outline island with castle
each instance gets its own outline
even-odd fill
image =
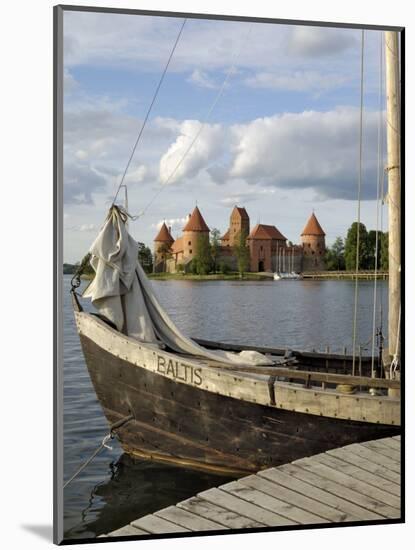
[[[241,242],[241,237],[249,252],[249,258],[247,270],[254,273],[267,272],[290,271],[301,273],[307,271],[321,271],[325,269],[325,233],[313,211],[300,236],[300,244],[296,245],[287,242],[287,238],[273,225],[269,225],[258,223],[251,231],[249,215],[244,207],[234,206],[230,216],[229,228],[221,238],[218,250],[218,263],[226,264],[231,271],[237,271],[237,260],[235,249]],[[170,229],[164,221],[154,240],[154,260],[153,269],[155,273],[174,273],[191,271],[192,261],[196,258],[200,248],[209,245],[210,231],[197,205],[188,217],[180,237],[174,239]]]

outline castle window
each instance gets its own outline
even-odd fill
[[[314,250],[311,252],[313,256],[315,254]]]
[[[189,247],[191,245],[191,241],[189,241],[188,243]]]
[[[189,253],[192,254],[192,249],[191,250],[190,248]]]
[[[308,244],[308,248],[311,248],[311,244],[309,242]]]

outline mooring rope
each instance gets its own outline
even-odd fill
[[[92,454],[76,471],[64,484],[63,487],[64,489],[84,470],[101,451],[102,449],[106,448],[112,450],[112,447],[108,445],[108,442],[114,438],[117,430],[123,426],[135,417],[132,414],[118,421],[112,425],[109,432],[103,439],[99,446]]]
[[[171,51],[169,57],[155,91],[151,102],[144,119],[137,138],[126,166],[112,203],[114,205],[121,187],[123,183],[128,170],[135,153],[137,146],[140,140],[152,109],[164,79],[173,56],[183,31],[187,19],[184,19],[182,25],[176,38],[175,42]]]
[[[363,130],[363,102],[364,80],[364,29],[362,29],[361,40],[361,68],[360,103],[359,141],[359,155],[358,178],[357,216],[356,256],[355,277],[354,307],[353,330],[353,341],[352,343],[353,351],[352,374],[355,375],[356,349],[357,317],[358,295],[358,282],[359,266],[360,244],[360,231],[361,209],[361,193],[362,171]]]

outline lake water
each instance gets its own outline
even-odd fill
[[[354,297],[354,283],[350,281],[270,281],[261,282],[215,281],[205,282],[183,281],[153,281],[153,285],[162,304],[179,327],[188,335],[218,341],[309,350],[323,350],[329,345],[331,351],[342,351],[344,345],[351,350]],[[133,460],[124,455],[118,441],[112,440],[112,450],[105,449],[94,460],[65,490],[65,538],[93,537],[115,529],[137,518],[189,497],[205,489],[225,482],[227,478],[171,466]],[[95,395],[85,364],[75,326],[69,292],[71,276],[64,276],[64,462],[65,481],[92,454],[108,431],[108,426]],[[359,286],[359,301],[357,331],[357,343],[368,346],[372,331],[374,281],[360,281]],[[387,316],[387,281],[378,281],[378,302],[382,304],[385,328]],[[84,309],[90,309],[86,301]]]

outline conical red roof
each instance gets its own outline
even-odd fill
[[[203,218],[197,206],[196,206],[192,213],[183,230],[184,231],[194,231],[209,232],[210,230]]]
[[[164,221],[157,235],[154,240],[156,242],[161,242],[172,243],[175,241],[174,240],[167,227]]]
[[[320,236],[325,236],[325,233],[319,223],[314,213],[315,212],[313,212],[308,221],[301,234],[301,236],[307,235]]]

